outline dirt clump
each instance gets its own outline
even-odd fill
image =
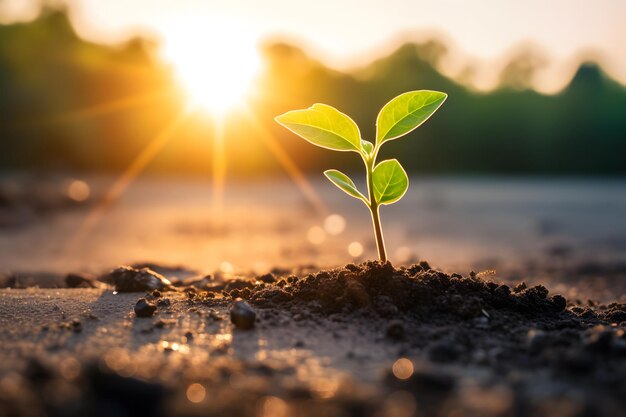
[[[503,310],[512,311],[528,316],[557,315],[566,308],[566,299],[559,295],[549,296],[548,290],[543,285],[511,291],[508,286],[485,281],[475,276],[450,275],[433,269],[425,262],[406,268],[395,268],[389,263],[373,261],[358,265],[350,264],[345,267],[307,275],[300,279],[282,279],[275,284],[250,286],[250,302],[263,306],[308,304],[320,312],[330,314],[342,311],[371,310],[384,317],[410,312],[426,318],[435,315],[455,316],[461,320],[484,316],[487,310]]]
[[[148,268],[137,269],[129,266],[123,266],[117,268],[100,278],[100,280],[114,286],[116,291],[121,292],[139,292],[159,290],[160,291],[175,291],[176,289],[169,280],[160,274]]]

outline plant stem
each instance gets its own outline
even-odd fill
[[[379,206],[376,202],[375,199],[373,187],[373,169],[377,153],[377,148],[372,157],[365,160],[367,176],[367,182],[369,202],[368,208],[370,209],[376,240],[378,254],[380,261],[385,262],[387,261],[387,257],[381,223],[380,221]]]
[[[381,223],[380,221],[379,206],[375,205],[370,207],[376,240],[379,258],[382,262],[386,262],[387,258]]]

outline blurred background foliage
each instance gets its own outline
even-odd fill
[[[375,118],[380,107],[398,93],[418,89],[442,90],[450,94],[447,102],[433,118],[407,138],[390,143],[384,153],[398,155],[409,171],[429,174],[620,175],[626,174],[626,88],[606,75],[597,62],[582,63],[568,86],[556,95],[541,95],[531,88],[533,73],[542,61],[531,53],[518,54],[502,71],[499,88],[487,93],[474,92],[462,79],[453,80],[438,72],[438,63],[447,53],[445,44],[435,39],[426,42],[405,44],[387,56],[350,73],[336,72],[308,56],[301,48],[283,42],[263,45],[264,65],[249,105],[259,121],[273,134],[299,165],[308,171],[348,165],[360,169],[358,157],[317,149],[275,125],[273,117],[288,110],[322,102],[335,106],[356,120],[365,138],[373,138]],[[0,26],[0,170],[35,170],[118,171],[129,165],[185,104],[171,70],[157,57],[158,44],[142,39],[133,39],[122,45],[110,46],[85,42],[76,35],[64,10],[47,10],[32,22]],[[199,114],[188,121],[150,166],[148,171],[171,174],[208,174],[211,169],[211,120]],[[280,166],[258,136],[257,128],[241,115],[234,114],[228,119],[226,149],[229,162],[229,175],[244,176],[281,172]],[[216,56],[214,65],[230,65]]]

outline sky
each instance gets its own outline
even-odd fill
[[[522,44],[531,44],[548,58],[551,64],[544,72],[543,90],[554,89],[560,78],[573,71],[573,64],[592,50],[602,59],[606,70],[614,77],[626,84],[626,1],[622,0],[472,0],[360,0],[356,1],[328,0],[303,1],[291,0],[65,0],[70,4],[72,19],[81,36],[94,41],[118,42],[132,35],[143,34],[159,39],[166,38],[183,27],[216,28],[228,34],[219,37],[221,42],[237,37],[246,41],[257,42],[261,39],[283,39],[305,46],[313,56],[338,69],[345,69],[366,64],[374,58],[390,52],[389,47],[406,38],[417,39],[435,33],[447,40],[457,54],[482,66],[485,74],[483,83],[488,84],[506,57]],[[0,20],[7,22],[33,17],[34,7],[42,0],[0,0]],[[452,74],[461,65],[452,59],[446,71]]]

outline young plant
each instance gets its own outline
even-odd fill
[[[422,90],[403,93],[390,101],[379,112],[376,123],[376,139],[374,143],[362,139],[357,124],[349,117],[330,106],[318,103],[307,109],[290,111],[275,118],[278,123],[315,145],[332,150],[357,152],[365,163],[368,194],[367,197],[357,189],[354,183],[348,176],[337,170],[328,170],[323,172],[330,181],[349,195],[362,201],[370,209],[377,245],[378,254],[381,261],[385,262],[387,258],[379,211],[380,206],[391,204],[401,199],[407,191],[409,182],[407,174],[397,159],[384,160],[376,165],[377,155],[382,145],[409,133],[426,121],[445,101],[447,94],[435,91]]]

